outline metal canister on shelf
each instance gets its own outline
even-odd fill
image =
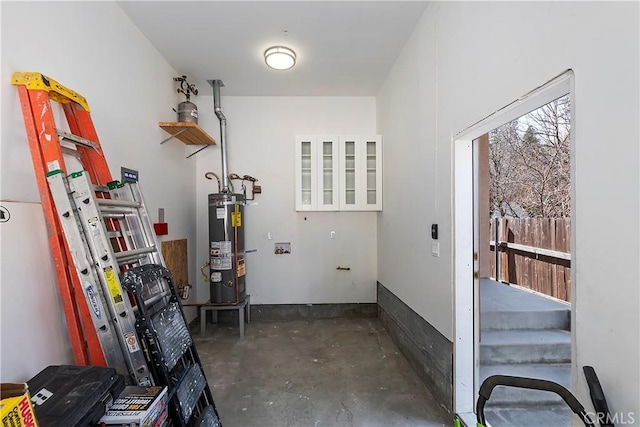
[[[191,122],[198,123],[198,111],[197,106],[193,103],[189,101],[184,101],[178,104],[178,108],[176,111],[178,115],[178,122]]]

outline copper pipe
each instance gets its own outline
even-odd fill
[[[236,292],[236,304],[239,303],[239,288],[238,265],[238,254],[237,250],[238,246],[238,226],[237,226],[235,227],[234,228],[234,249],[235,269],[234,278],[235,282]]]

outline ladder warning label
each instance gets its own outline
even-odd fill
[[[104,268],[104,274],[106,283],[112,298],[115,304],[123,303],[124,299],[117,280],[116,275],[112,267]]]
[[[47,163],[47,167],[49,172],[60,169],[60,165],[58,160],[54,160]]]
[[[140,350],[135,333],[131,331],[132,332],[129,332],[125,333],[125,340],[128,347],[130,353],[132,353],[136,352]]]

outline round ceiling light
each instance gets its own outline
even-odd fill
[[[296,59],[296,55],[294,51],[286,47],[280,46],[269,47],[264,53],[265,63],[271,68],[278,70],[286,70],[291,68],[295,65]]]

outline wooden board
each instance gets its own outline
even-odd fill
[[[175,137],[184,143],[190,145],[216,145],[215,140],[197,124],[193,122],[159,122],[158,124],[161,128]]]
[[[571,238],[570,219],[530,218],[521,219],[509,218],[502,218],[499,225],[499,265],[498,280],[515,284],[566,301],[570,301],[571,279],[571,251],[570,244]],[[495,271],[495,259],[491,256],[491,272]],[[494,236],[495,222],[491,222],[490,235]]]
[[[167,268],[171,271],[176,288],[180,288],[183,285],[188,284],[188,269],[187,246],[187,239],[180,239],[182,240],[163,241],[161,245],[162,247],[162,252]]]

